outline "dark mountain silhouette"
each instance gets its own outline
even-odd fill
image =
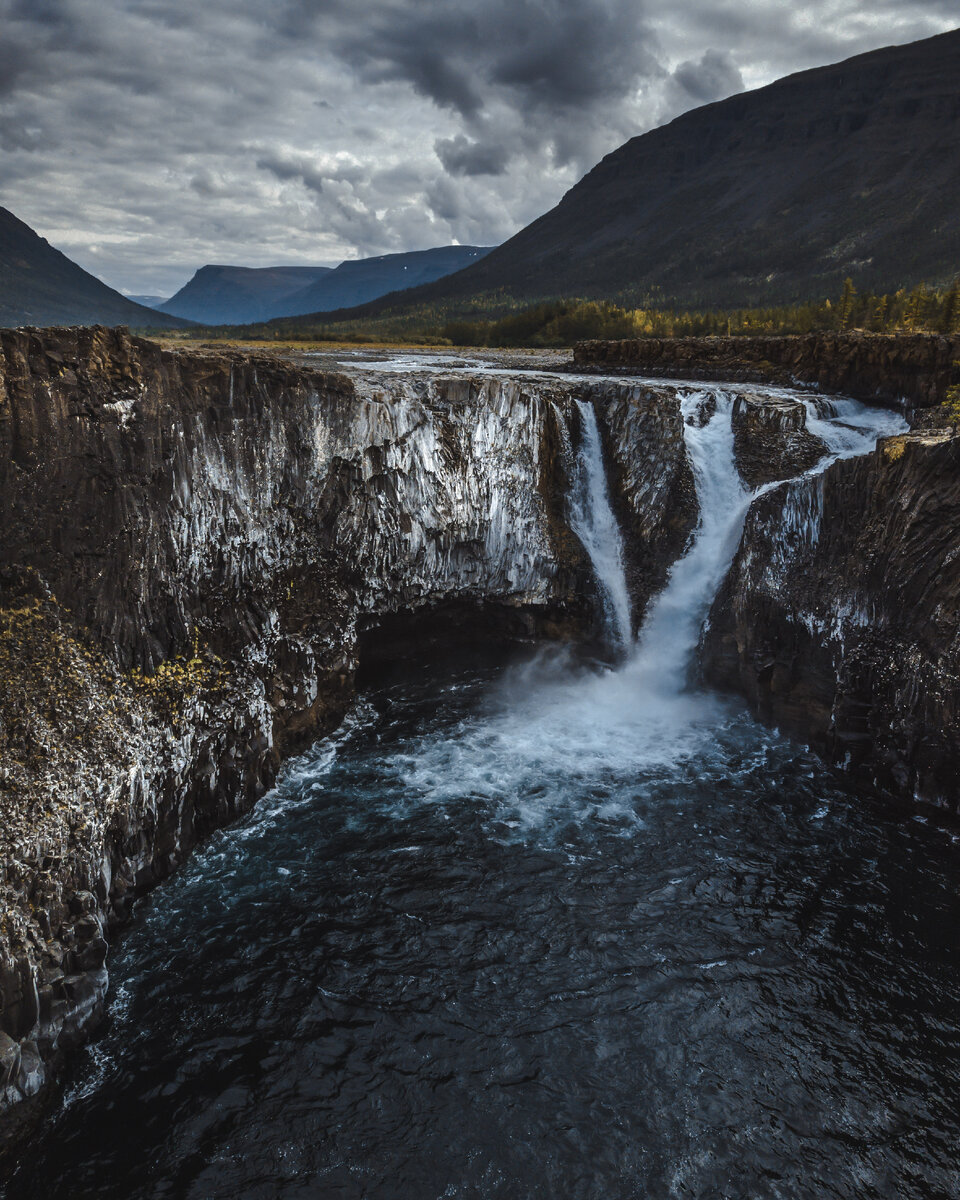
[[[32,229],[6,209],[0,207],[0,326],[101,324],[140,327],[186,327],[188,323],[133,302],[97,279],[50,245]]]
[[[333,268],[303,266],[256,268],[225,265],[206,265],[197,270],[193,277],[171,298],[158,304],[161,311],[207,324],[240,324],[267,319],[281,311],[280,302],[332,272]]]
[[[960,30],[903,46],[890,47],[802,73],[684,114],[670,123],[633,139],[605,158],[561,199],[559,204],[469,269],[401,297],[385,297],[350,316],[369,316],[408,304],[440,304],[453,311],[460,300],[498,292],[522,301],[558,296],[664,301],[725,307],[791,301],[837,292],[848,274],[861,286],[887,290],[922,281],[950,281],[960,269]]]
[[[215,265],[203,266],[175,296],[158,306],[162,311],[207,324],[246,324],[282,316],[354,306],[399,289],[430,282],[463,268],[489,252],[489,247],[447,246],[424,251],[401,253],[344,262],[337,267],[290,267],[256,268]]]
[[[460,246],[454,245],[413,252],[391,254],[372,258],[345,261],[329,274],[287,299],[272,315],[279,316],[326,311],[359,305],[388,293],[431,282],[459,271],[467,265],[476,262],[491,252],[490,247]]]

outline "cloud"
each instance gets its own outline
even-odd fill
[[[137,293],[171,293],[203,263],[334,263],[349,257],[448,243],[494,244],[546,210],[598,159],[632,136],[691,107],[783,75],[885,44],[926,36],[957,25],[956,0],[815,0],[791,8],[776,0],[461,0],[274,0],[8,0],[0,0],[0,201],[56,245],[112,284]]]
[[[675,68],[670,79],[677,97],[676,103],[682,104],[685,98],[697,105],[713,102],[743,90],[743,77],[729,54],[711,49],[706,51],[698,62],[684,61]]]
[[[435,141],[435,150],[445,170],[453,176],[503,175],[511,156],[509,148],[501,143],[483,143],[470,140],[461,133],[452,138]]]

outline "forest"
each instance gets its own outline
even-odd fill
[[[336,319],[338,314],[313,314],[251,325],[192,330],[188,337],[223,337],[243,341],[282,340],[296,342],[400,343],[476,347],[568,347],[581,340],[661,337],[801,334],[820,331],[915,332],[957,333],[960,329],[960,279],[947,288],[923,284],[886,293],[859,290],[848,277],[839,296],[782,306],[731,309],[684,309],[661,303],[632,307],[625,302],[552,298],[526,306],[502,294],[479,296],[449,312],[440,306],[395,307],[373,317]]]

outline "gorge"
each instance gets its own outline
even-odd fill
[[[955,440],[950,431],[910,433],[901,412],[773,384],[688,382],[545,370],[436,356],[294,364],[272,357],[171,352],[116,330],[3,331],[0,406],[4,900],[0,1068],[10,1130],[38,1106],[64,1055],[108,1017],[105,1034],[73,1059],[47,1130],[21,1144],[5,1194],[140,1195],[276,1194],[437,1195],[454,1180],[484,1196],[706,1194],[726,1179],[777,1194],[950,1194],[955,1066],[936,1049],[955,1034],[957,878],[950,826],[909,819],[957,803]],[[132,904],[203,841],[205,845],[147,907]],[[746,696],[771,729],[693,676]],[[108,993],[108,936],[133,918],[112,956]]]

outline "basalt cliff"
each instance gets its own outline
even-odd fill
[[[902,796],[919,798],[957,810],[960,757],[960,576],[956,535],[960,522],[960,438],[945,430],[884,439],[874,454],[833,464],[823,474],[783,484],[757,499],[750,510],[736,558],[714,602],[702,645],[703,672],[710,683],[744,693],[761,717],[814,743],[825,755],[867,781]]]
[[[791,386],[808,385],[826,392],[843,393],[868,403],[900,408],[914,415],[942,403],[948,387],[960,382],[960,337],[923,333],[907,335],[820,332],[796,336],[761,336],[654,338],[618,341],[595,340],[578,343],[574,352],[575,370],[701,380],[723,380]]]
[[[37,1105],[64,1051],[87,1035],[102,1011],[109,937],[139,895],[169,874],[202,837],[246,812],[271,784],[282,759],[338,725],[353,700],[358,669],[381,658],[421,654],[426,643],[602,639],[600,589],[572,516],[587,412],[595,418],[612,504],[620,524],[635,627],[691,538],[699,516],[680,400],[692,388],[638,379],[513,372],[394,375],[313,368],[269,356],[170,351],[117,330],[97,328],[0,332],[0,908],[0,1131],[8,1137]],[[803,476],[824,454],[798,397],[731,384],[735,459],[746,486],[768,488],[754,501],[735,562],[713,606],[702,650],[710,680],[746,693],[763,716],[790,726],[895,790],[953,804],[950,775],[958,760],[955,632],[960,584],[950,538],[956,503],[956,443],[949,433],[889,439],[879,453]],[[694,423],[710,418],[707,392],[686,415]]]
[[[97,1020],[105,991],[107,940],[136,897],[172,871],[201,837],[246,811],[272,782],[282,757],[337,726],[353,697],[356,671],[362,659],[421,650],[425,640],[594,639],[598,633],[597,585],[570,520],[567,502],[580,434],[578,398],[592,399],[607,450],[618,466],[618,509],[633,531],[633,602],[639,614],[696,523],[695,500],[675,392],[632,382],[578,386],[561,379],[411,377],[390,382],[298,368],[274,358],[167,352],[121,331],[96,328],[0,333],[0,813],[3,841],[0,943],[0,1097],[8,1128],[49,1076],[51,1064]]]

